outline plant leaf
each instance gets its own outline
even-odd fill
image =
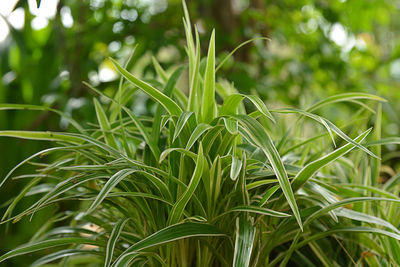
[[[204,88],[202,100],[201,111],[201,121],[208,123],[212,121],[215,118],[216,114],[215,91],[215,30],[213,30],[210,40],[207,59],[205,75],[204,80]]]
[[[258,121],[248,116],[238,115],[232,117],[235,117],[243,127],[243,131],[249,136],[254,143],[258,145],[268,159],[275,173],[278,180],[280,186],[288,202],[301,229],[302,229],[301,217],[299,212],[293,192],[288,178],[286,170],[280,157],[278,152],[275,147],[270,137]]]
[[[253,226],[251,222],[247,220],[237,218],[236,223],[236,234],[235,247],[233,261],[233,267],[245,267],[249,266],[255,235],[256,230]]]
[[[174,133],[172,142],[174,142],[176,138],[177,138],[184,127],[189,118],[195,113],[191,112],[188,112],[184,111],[180,116],[177,122]]]
[[[108,267],[111,266],[111,263],[114,251],[115,246],[118,239],[121,233],[123,228],[129,219],[130,218],[125,218],[127,219],[122,219],[117,222],[112,231],[106,246],[106,253],[105,258],[104,267]]]
[[[204,123],[199,123],[193,131],[187,143],[185,148],[186,150],[190,150],[193,145],[202,134],[211,128],[213,128],[209,125]]]
[[[27,194],[29,190],[42,180],[42,177],[37,177],[29,182],[20,192],[15,198],[11,204],[9,205],[1,220],[2,222],[10,213],[10,216],[14,208],[21,199]]]
[[[256,206],[239,206],[232,208],[229,212],[247,212],[260,214],[268,216],[277,217],[290,217],[291,215],[286,213],[280,212],[273,210]]]
[[[186,155],[193,159],[196,163],[197,159],[197,155],[194,153],[186,149],[180,148],[168,148],[162,152],[160,156],[160,162],[159,160],[160,164],[171,152],[176,151],[177,151]]]
[[[311,112],[324,106],[333,103],[348,101],[354,100],[357,99],[366,99],[384,102],[388,102],[386,100],[378,96],[370,94],[355,92],[351,92],[349,93],[336,94],[332,96],[331,96],[320,101],[316,103],[307,109],[308,112]]]
[[[264,116],[268,118],[275,123],[275,120],[263,101],[257,96],[253,95],[233,94],[232,94],[225,99],[223,104],[220,110],[220,114],[223,115],[236,115],[239,105],[244,98],[246,98],[251,101],[258,111]]]
[[[123,106],[124,111],[126,112],[135,124],[140,132],[141,136],[142,136],[146,143],[150,148],[156,160],[158,161],[160,156],[160,151],[157,145],[154,140],[154,139],[151,138],[141,121],[134,115],[132,111],[127,108]]]
[[[185,222],[169,226],[143,239],[130,247],[122,253],[113,266],[126,266],[123,264],[128,263],[132,254],[147,248],[160,245],[169,242],[186,238],[200,236],[224,236],[224,233],[222,232],[214,226],[209,224],[193,222]]]
[[[397,228],[387,221],[382,219],[365,213],[359,212],[345,208],[339,208],[335,210],[335,214],[338,216],[346,217],[346,218],[363,222],[380,225],[386,227],[390,229],[394,232],[400,235],[400,230],[397,229]]]
[[[368,146],[385,145],[396,144],[400,144],[400,137],[386,137],[388,138],[383,138],[378,140],[374,140],[372,141],[366,142],[364,146],[368,147]]]
[[[30,265],[28,266],[32,267],[43,266],[47,266],[46,264],[56,260],[59,259],[77,255],[85,255],[98,256],[102,256],[102,254],[98,251],[94,250],[82,249],[67,249],[59,251],[58,251],[45,256],[37,260]]]
[[[297,174],[292,182],[292,186],[294,193],[305,183],[321,168],[332,162],[350,151],[356,146],[351,143],[349,143],[339,148],[319,159],[312,162],[308,164],[299,172]],[[370,128],[353,140],[356,142],[361,142],[369,134],[372,129]]]
[[[126,70],[115,60],[111,58],[110,59],[116,68],[127,80],[133,84],[138,87],[151,97],[155,101],[162,105],[167,111],[169,114],[173,115],[180,116],[182,109],[170,98],[149,84],[137,78]]]
[[[112,176],[111,176],[107,182],[103,187],[89,208],[86,213],[88,214],[90,213],[100,205],[102,201],[106,198],[108,194],[117,184],[128,176],[137,171],[138,170],[132,169],[124,169],[119,171]]]
[[[260,201],[258,205],[258,206],[262,207],[269,199],[279,188],[279,185],[275,185],[273,186],[267,190],[267,191],[263,197]]]
[[[163,111],[162,107],[159,105],[157,105],[154,117],[152,132],[152,137],[153,141],[157,144],[159,140],[160,132],[160,127],[162,119]],[[176,83],[182,73],[184,69],[184,67],[183,66],[178,68],[172,73],[165,86],[163,92],[166,96],[170,97],[174,89]]]
[[[49,239],[34,243],[28,243],[15,249],[8,252],[0,256],[0,263],[8,259],[13,257],[30,253],[40,250],[47,249],[52,247],[68,245],[75,244],[85,244],[97,246],[101,246],[103,244],[100,242],[92,239],[77,237],[65,237],[61,238]]]
[[[351,143],[365,152],[375,158],[379,158],[377,156],[365,147],[354,141],[339,129],[338,127],[328,120],[319,116],[299,109],[291,108],[283,108],[285,109],[274,110],[275,112],[284,113],[295,113],[303,115],[315,120],[316,121],[322,124],[327,130],[331,137],[334,144],[335,144],[334,137],[333,139],[332,131],[334,132],[344,140],[348,142],[349,143]]]
[[[232,160],[230,174],[230,178],[234,181],[236,180],[239,174],[242,167],[242,161],[236,157],[234,156],[232,156]]]
[[[230,118],[225,118],[224,116],[223,120],[225,125],[225,127],[230,134],[235,135],[238,133],[238,124],[237,120],[234,120]]]
[[[0,136],[13,137],[32,140],[53,141],[61,141],[78,144],[82,143],[82,139],[72,136],[69,134],[61,133],[46,131],[47,132],[41,131],[0,131]]]
[[[172,209],[169,215],[168,220],[169,225],[177,223],[180,219],[187,204],[192,196],[198,185],[200,181],[203,174],[203,169],[205,164],[205,158],[204,158],[202,145],[200,142],[196,166],[189,184],[185,191],[175,204]]]
[[[118,147],[115,140],[113,135],[111,132],[111,127],[106,115],[101,105],[98,100],[95,97],[93,100],[94,102],[96,113],[97,118],[101,129],[105,138],[106,143],[110,146],[116,149],[118,148]]]

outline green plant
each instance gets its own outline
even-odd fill
[[[238,93],[231,84],[223,80],[216,81],[215,43],[215,33],[211,35],[207,58],[201,61],[197,29],[193,35],[188,13],[186,9],[184,23],[187,38],[188,70],[188,97],[183,93],[182,84],[176,83],[187,65],[178,66],[169,76],[154,59],[158,80],[142,81],[112,59],[113,63],[122,76],[117,93],[111,97],[88,85],[107,105],[106,111],[98,99],[93,99],[98,122],[87,129],[63,113],[53,110],[70,122],[76,129],[75,133],[16,131],[0,131],[0,136],[53,141],[57,145],[34,154],[11,170],[0,185],[4,184],[22,164],[29,163],[37,166],[37,173],[13,177],[31,179],[27,186],[11,201],[1,223],[14,222],[57,204],[78,200],[76,209],[57,212],[28,243],[1,256],[0,263],[12,257],[55,247],[63,247],[36,260],[31,266],[43,265],[57,260],[69,267],[81,264],[97,266],[231,266],[270,266],[291,264],[301,266],[344,266],[350,263],[389,266],[400,262],[400,233],[398,229],[399,197],[398,174],[384,183],[379,182],[380,160],[380,144],[399,144],[399,138],[380,139],[381,112],[379,103],[376,115],[374,137],[363,143],[372,130],[367,128],[372,110],[360,100],[385,101],[377,96],[360,93],[350,93],[333,96],[319,102],[305,110],[286,108],[268,110],[263,101],[255,95],[246,96]],[[317,115],[314,111],[336,102],[351,102],[360,105],[359,112],[352,117],[345,133],[328,120]],[[139,91],[146,93],[156,103],[153,117],[137,116],[128,106],[129,100]],[[13,210],[20,200],[31,195],[40,195],[39,199],[20,214],[13,215]],[[4,104],[1,109],[47,109],[37,106]],[[49,163],[33,162],[36,157],[50,157]],[[285,113],[299,116],[298,120],[285,120]],[[313,135],[320,125],[327,131]],[[327,140],[331,139],[337,147],[333,150]]]

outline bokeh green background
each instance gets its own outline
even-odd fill
[[[239,49],[232,59],[219,71],[219,75],[228,79],[242,92],[259,94],[271,106],[289,105],[303,108],[321,98],[344,92],[359,91],[380,95],[388,100],[384,107],[383,136],[399,136],[400,117],[400,1],[378,0],[240,0],[196,1],[187,1],[191,17],[199,30],[204,52],[212,29],[217,31],[216,48],[219,60],[242,42],[255,37],[269,37],[270,41],[258,40]],[[95,118],[91,92],[81,82],[86,81],[111,95],[115,91],[118,77],[107,58],[123,59],[128,57],[134,46],[138,44],[136,57],[128,68],[132,71],[150,79],[154,76],[154,69],[151,63],[151,56],[155,56],[164,67],[168,68],[183,61],[185,55],[181,0],[42,0],[38,9],[38,1],[8,1],[1,1],[0,31],[3,35],[0,45],[0,103],[40,104],[59,109],[81,122],[93,122]],[[70,126],[55,114],[48,112],[23,111],[0,111],[0,129],[45,130],[66,130]],[[4,177],[10,169],[23,159],[45,147],[46,143],[0,138],[0,177]],[[53,210],[43,210],[31,223],[26,219],[15,225],[0,225],[0,254],[28,240]],[[338,105],[322,114],[338,124],[345,123],[353,106]],[[3,214],[7,200],[14,196],[24,182],[19,180],[7,183],[0,191],[0,207]],[[147,97],[139,97],[133,101],[137,112],[146,112]],[[385,147],[385,154],[391,154],[393,168],[398,167],[395,147]],[[24,266],[30,262],[27,256],[9,262],[16,266]]]

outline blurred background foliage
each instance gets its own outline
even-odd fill
[[[400,89],[400,1],[391,0],[237,0],[201,1],[187,0],[188,7],[192,18],[199,31],[205,51],[212,28],[217,32],[216,48],[219,60],[242,42],[255,37],[267,36],[271,41],[257,40],[239,49],[234,56],[219,72],[219,76],[233,82],[236,88],[245,93],[257,93],[272,107],[287,105],[305,108],[312,103],[325,97],[344,92],[357,91],[372,93],[382,96],[389,101],[384,106],[383,136],[399,136]],[[83,122],[94,121],[95,117],[91,93],[81,81],[87,81],[108,94],[114,94],[117,87],[118,77],[107,58],[126,59],[135,45],[139,43],[138,52],[128,68],[141,76],[150,79],[155,76],[150,56],[155,56],[165,69],[175,66],[185,55],[181,0],[42,0],[39,6],[36,0],[7,0],[0,3],[0,103],[40,104],[59,109]],[[55,114],[50,112],[14,111],[0,111],[0,129],[45,130],[66,130],[69,125]],[[1,178],[18,162],[42,148],[46,143],[0,138],[0,174]],[[40,225],[40,216],[36,216],[33,225],[23,221],[7,230],[13,233],[4,237],[5,229],[0,230],[0,254],[24,242]],[[330,109],[324,109],[322,114],[339,125],[347,122],[352,105],[337,105]],[[147,100],[145,96],[132,100],[136,112],[146,112]],[[8,183],[3,192],[13,192],[22,182]],[[0,203],[4,203],[12,194],[0,194]],[[386,147],[386,152],[398,158],[394,148]],[[16,266],[24,266],[24,258],[16,258]],[[52,214],[50,209],[43,214]]]

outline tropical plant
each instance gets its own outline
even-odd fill
[[[76,200],[76,209],[59,209],[29,242],[1,256],[0,261],[42,250],[48,252],[33,262],[31,266],[42,266],[56,261],[65,266],[84,264],[92,266],[271,266],[288,264],[302,266],[345,266],[351,264],[378,266],[390,266],[400,262],[399,197],[398,175],[384,181],[380,180],[380,144],[399,144],[399,138],[380,139],[381,111],[379,102],[375,111],[361,101],[385,101],[380,97],[363,93],[349,93],[333,96],[316,103],[307,109],[285,108],[269,109],[258,96],[239,94],[231,83],[222,79],[216,80],[216,73],[233,52],[217,65],[215,58],[215,32],[211,34],[207,58],[201,59],[199,38],[195,27],[193,33],[188,13],[184,4],[188,62],[167,73],[154,58],[154,67],[158,75],[157,79],[141,80],[112,59],[115,67],[122,75],[117,93],[112,97],[86,84],[101,97],[93,99],[98,122],[85,127],[60,111],[39,106],[3,104],[0,109],[48,110],[60,115],[75,128],[76,132],[0,131],[0,136],[51,141],[57,145],[38,152],[14,167],[1,182],[0,187],[10,179],[17,168],[24,164],[33,164],[38,172],[12,177],[16,179],[29,179],[29,183],[8,204],[1,223],[16,222],[51,207]],[[316,111],[337,102],[350,102],[359,106],[359,112],[352,115],[341,129],[327,119],[317,115]],[[143,92],[154,101],[153,117],[139,116],[129,106],[131,98]],[[18,215],[12,212],[20,201],[31,196],[39,196],[38,200]],[[187,87],[180,78],[184,69],[188,69]],[[371,138],[365,142],[372,129],[367,129],[371,122],[376,124]],[[299,116],[294,121],[288,114]],[[371,121],[371,113],[375,113],[375,120]],[[320,125],[326,130],[319,134]]]

